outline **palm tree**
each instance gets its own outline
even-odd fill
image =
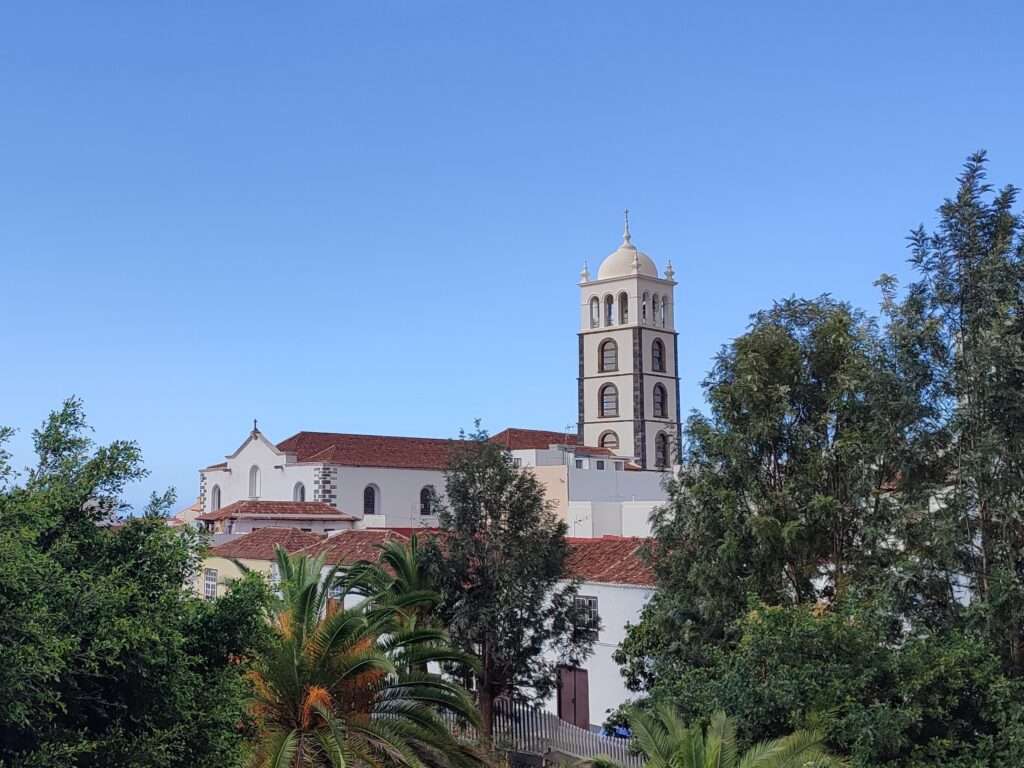
[[[824,736],[819,730],[800,730],[784,737],[756,744],[742,755],[738,753],[735,722],[722,712],[715,712],[706,731],[698,725],[687,727],[671,704],[659,704],[650,712],[634,709],[630,717],[635,743],[647,758],[646,768],[836,768],[847,765],[845,760],[831,755],[824,746]]]
[[[424,768],[440,767],[477,768],[483,761],[472,747],[454,738],[448,719],[476,724],[480,718],[466,690],[426,670],[429,663],[465,662],[464,655],[450,646],[442,629],[409,626],[398,613],[370,608],[371,600],[351,608],[328,607],[328,598],[337,573],[334,568],[322,579],[323,557],[290,556],[278,548],[281,603],[272,621],[276,642],[251,675],[254,691],[252,711],[260,732],[253,763],[257,768],[338,768],[345,766]]]
[[[390,540],[379,546],[380,554],[376,561],[363,560],[356,563],[346,569],[338,584],[342,595],[355,595],[363,597],[371,602],[371,609],[399,614],[410,628],[430,623],[432,612],[440,600],[434,580],[425,566],[417,535],[413,534],[407,542]]]

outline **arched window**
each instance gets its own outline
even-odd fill
[[[667,297],[663,297],[660,308],[660,313],[657,318],[657,322],[662,327],[666,327],[666,320],[668,299]]]
[[[302,482],[298,482],[294,485],[293,492],[293,501],[302,502],[306,501],[306,493],[304,484]]]
[[[665,371],[665,350],[663,342],[659,339],[655,339],[652,343],[652,368],[654,371],[663,372]]]
[[[221,507],[221,490],[219,486],[215,484],[212,489],[211,492],[210,511],[218,511]]]
[[[653,294],[651,301],[651,305],[652,311],[651,316],[652,324],[657,325],[659,312],[659,298],[657,294]]]
[[[599,415],[603,417],[619,416],[618,395],[617,388],[612,384],[606,384],[599,389]]]
[[[261,491],[261,482],[259,466],[253,465],[250,470],[249,475],[249,494],[250,498],[259,498]]]
[[[655,442],[655,466],[659,468],[664,468],[668,466],[669,454],[669,444],[668,437],[664,432],[660,432],[656,435]]]
[[[614,340],[608,339],[600,343],[599,352],[599,369],[601,372],[614,371],[618,370],[617,355],[617,345]]]
[[[614,321],[614,298],[610,295],[605,296],[605,319],[604,323],[607,327],[613,325]]]
[[[363,497],[363,512],[364,516],[377,514],[378,489],[373,484],[365,486]]]
[[[608,430],[600,435],[599,440],[599,447],[605,448],[613,451],[619,449],[619,440],[617,434],[613,431]]]
[[[595,328],[599,327],[600,321],[600,299],[597,297],[593,297],[590,301],[590,327]]]
[[[436,494],[433,485],[427,485],[422,488],[420,492],[420,515],[431,515],[435,514],[436,508]]]
[[[641,323],[646,325],[648,318],[648,312],[649,294],[645,291],[642,296],[641,313]]]
[[[653,392],[653,416],[656,418],[667,418],[667,392],[665,388],[661,383],[655,385]]]
[[[629,322],[628,311],[628,296],[626,292],[620,293],[618,298],[619,306],[619,324],[626,324]]]

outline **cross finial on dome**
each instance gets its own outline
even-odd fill
[[[631,239],[629,224],[629,210],[627,207],[624,211],[624,229],[623,236],[624,242],[630,243]]]

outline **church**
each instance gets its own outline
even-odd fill
[[[654,577],[640,554],[652,510],[665,502],[664,475],[677,457],[680,432],[677,339],[674,323],[674,278],[671,263],[660,273],[654,261],[633,244],[627,215],[622,243],[603,260],[594,279],[585,265],[580,277],[580,324],[578,334],[578,419],[575,433],[509,427],[489,438],[506,449],[515,465],[529,468],[543,485],[554,512],[568,524],[569,573],[581,583],[578,599],[599,621],[592,654],[583,666],[560,668],[559,694],[545,703],[551,713],[581,729],[593,729],[628,696],[614,659],[615,650],[654,592]],[[211,598],[223,593],[227,581],[240,575],[239,562],[272,578],[275,549],[327,557],[328,565],[345,565],[373,555],[379,542],[437,528],[452,440],[447,439],[301,431],[275,444],[254,425],[239,447],[223,459],[200,470],[200,495],[189,516],[213,534],[214,545],[193,585],[198,594]]]
[[[567,522],[572,537],[647,536],[650,511],[665,500],[661,477],[678,455],[680,428],[677,334],[674,325],[674,274],[670,261],[662,273],[653,260],[633,244],[627,211],[621,244],[602,261],[593,279],[585,265],[580,275],[580,325],[578,335],[578,416],[576,433],[510,427],[490,438],[508,449],[516,466],[530,467],[543,484],[557,514]],[[276,444],[254,426],[241,445],[223,460],[200,469],[199,497],[189,516],[220,537],[235,536],[265,527],[292,527],[324,535],[353,528],[437,527],[436,505],[444,493],[444,474],[453,442],[446,439],[301,431]]]

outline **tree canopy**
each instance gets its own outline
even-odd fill
[[[740,735],[749,742],[820,722],[832,743],[861,766],[1015,765],[1024,755],[1021,643],[1024,624],[1024,437],[1024,313],[1024,233],[1012,186],[996,192],[985,183],[985,155],[967,160],[955,196],[942,204],[934,233],[920,227],[910,235],[911,262],[918,279],[902,291],[892,277],[881,277],[882,315],[876,319],[833,298],[789,299],[755,315],[747,332],[723,348],[704,384],[709,410],[687,420],[681,471],[670,483],[669,503],[655,515],[651,556],[660,588],[617,654],[629,684],[700,719],[721,708],[737,716]]]
[[[478,428],[456,448],[447,476],[447,500],[438,513],[443,533],[430,546],[443,599],[440,612],[455,643],[480,660],[475,679],[484,731],[493,734],[493,704],[499,696],[544,700],[556,686],[558,664],[577,664],[591,651],[591,626],[575,601],[579,586],[567,572],[566,522],[558,519],[544,498],[543,484],[527,469],[515,467],[508,452],[494,443]]]
[[[246,660],[262,643],[267,592],[260,579],[237,582],[226,597],[202,602],[187,589],[197,566],[200,543],[192,533],[167,527],[163,516],[175,499],[171,493],[154,498],[145,514],[112,526],[124,485],[144,476],[139,447],[125,440],[98,447],[92,442],[81,402],[71,398],[33,433],[38,461],[21,484],[5,453],[0,453],[0,692],[0,763],[15,766],[151,766],[240,765],[244,757]]]

